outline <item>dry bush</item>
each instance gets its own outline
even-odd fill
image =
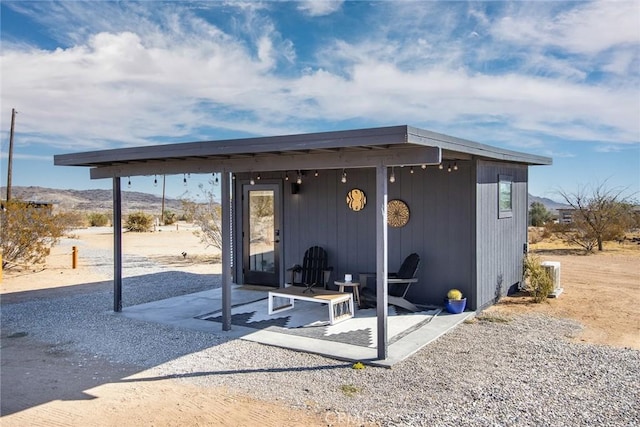
[[[178,219],[178,218],[177,214],[169,210],[165,210],[163,214],[163,224],[166,225],[171,225],[175,223]]]
[[[211,189],[205,188],[203,184],[199,184],[201,195],[205,201],[201,203],[186,199],[182,200],[182,204],[185,217],[190,219],[196,225],[201,229],[193,233],[208,247],[211,246],[220,249],[222,248],[222,231],[221,227],[222,213],[220,204],[215,200],[213,189],[215,185],[214,181],[209,180],[209,184]]]
[[[108,226],[110,222],[110,216],[105,213],[95,212],[87,214],[87,218],[88,222],[91,227],[101,227]]]
[[[524,257],[525,290],[532,296],[534,302],[539,303],[545,301],[550,293],[553,291],[553,282],[552,278],[544,267],[542,266],[539,258],[534,256],[529,255]]]
[[[544,234],[546,229],[543,227],[535,227],[531,226],[529,227],[528,228],[528,241],[530,244],[534,244],[539,243],[545,238]]]
[[[6,202],[5,208],[0,214],[0,227],[2,238],[1,242],[2,254],[2,269],[9,269],[21,266],[30,267],[34,264],[43,262],[52,247],[67,230],[72,219],[67,217],[63,214],[54,214],[49,206],[39,206],[16,199]]]
[[[135,232],[146,232],[150,231],[153,225],[153,218],[152,216],[141,211],[129,214],[125,223],[125,227],[128,231]]]

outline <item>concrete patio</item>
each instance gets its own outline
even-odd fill
[[[465,320],[474,316],[475,312],[464,312],[460,314],[450,314],[441,309],[428,311],[420,318],[411,317],[419,314],[407,313],[389,317],[388,356],[385,360],[378,360],[376,346],[359,345],[327,339],[318,334],[319,327],[307,329],[314,332],[316,336],[304,336],[293,333],[305,328],[264,327],[259,328],[243,326],[234,321],[230,331],[222,331],[222,324],[214,319],[222,312],[222,290],[219,288],[124,308],[121,315],[134,319],[165,324],[180,328],[201,331],[299,351],[313,353],[340,360],[357,361],[373,365],[389,367],[405,359],[426,345],[452,329]],[[242,314],[244,308],[252,304],[259,308],[262,301],[265,308],[268,288],[235,286],[232,289],[232,309]],[[366,310],[356,310],[355,317],[339,323],[340,330],[363,334],[363,324]],[[249,313],[243,317],[257,316],[264,322],[270,322],[269,316],[260,308],[258,313]],[[296,308],[301,311],[305,310],[305,305],[299,306],[296,302]],[[395,314],[395,308],[390,307],[390,312]]]

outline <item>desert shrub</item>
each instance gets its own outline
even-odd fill
[[[3,269],[10,269],[21,265],[26,266],[42,262],[49,253],[51,248],[65,232],[68,226],[68,221],[64,220],[62,214],[53,214],[50,207],[39,207],[20,200],[11,200],[5,203],[5,208],[0,213],[0,228],[2,238],[0,244],[3,252],[2,265]]]
[[[100,227],[107,226],[110,221],[110,216],[105,213],[96,212],[92,212],[87,215],[87,219],[89,223],[89,226],[94,227]]]
[[[195,225],[200,228],[193,233],[207,246],[212,246],[219,249],[222,249],[221,211],[221,207],[219,203],[215,201],[213,188],[215,184],[213,181],[208,181],[212,189],[206,189],[203,184],[198,185],[205,202],[197,202],[186,199],[182,200],[183,209],[186,217],[190,218]]]
[[[553,281],[551,276],[547,270],[543,267],[539,258],[528,254],[524,259],[525,290],[529,292],[534,302],[539,303],[545,301],[548,296],[553,290]]]
[[[542,234],[542,239],[560,239],[565,243],[569,245],[575,245],[574,238],[575,230],[571,223],[556,223],[550,222],[545,224]]]
[[[75,211],[69,211],[65,212],[62,212],[57,215],[58,221],[62,222],[66,230],[70,229],[81,228],[86,227],[87,223],[86,217],[83,213]]]
[[[125,223],[125,227],[128,231],[135,232],[145,232],[150,231],[153,225],[153,217],[141,211],[129,214]]]
[[[528,227],[528,242],[531,244],[535,244],[540,242],[545,239],[544,238],[546,227],[535,227],[532,226]]]
[[[171,211],[167,210],[165,210],[163,214],[163,223],[166,225],[170,225],[175,223],[177,219],[177,214]]]

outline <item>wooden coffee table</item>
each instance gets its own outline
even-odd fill
[[[332,325],[339,322],[353,317],[354,310],[353,297],[351,293],[338,292],[320,289],[314,289],[312,293],[305,293],[305,288],[295,287],[291,286],[286,288],[281,288],[275,291],[269,291],[268,296],[268,312],[270,315],[294,308],[294,304],[295,300],[300,300],[314,302],[328,305],[329,315],[329,323]],[[283,298],[288,300],[288,303],[279,306],[275,306],[275,298]]]

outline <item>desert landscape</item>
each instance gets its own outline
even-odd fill
[[[2,338],[2,426],[53,424],[62,425],[274,425],[361,425],[370,421],[343,416],[313,405],[303,408],[280,401],[264,400],[245,391],[226,387],[209,387],[168,377],[158,381],[134,381],[144,374],[132,367],[74,352],[58,351],[52,344],[36,340],[29,336],[16,336],[14,331],[5,330],[3,323]],[[499,303],[479,314],[478,318],[511,318],[538,314],[573,320],[583,326],[581,332],[567,339],[577,342],[640,350],[640,245],[609,243],[603,253],[585,255],[556,241],[544,241],[531,245],[531,251],[542,259],[560,262],[563,293],[557,298],[535,305],[526,294],[505,297]],[[111,287],[111,265],[98,266],[84,255],[97,251],[108,255],[112,249],[112,235],[110,227],[75,230],[52,250],[44,266],[6,271],[0,286],[1,306],[24,303],[34,299],[55,299],[76,292],[88,292],[83,285],[90,283],[107,290]],[[180,222],[151,233],[125,233],[123,239],[124,256],[137,256],[172,270],[201,274],[220,273],[219,254],[214,248],[206,248],[193,233],[193,226]],[[50,387],[61,390],[83,390],[84,397],[63,400],[49,399]],[[10,400],[36,395],[35,401],[46,402],[15,411]],[[71,269],[71,244],[79,250],[79,268]],[[86,375],[100,378],[99,382],[87,380]],[[47,394],[41,400],[36,398],[39,393]],[[465,324],[459,328],[473,327]]]

